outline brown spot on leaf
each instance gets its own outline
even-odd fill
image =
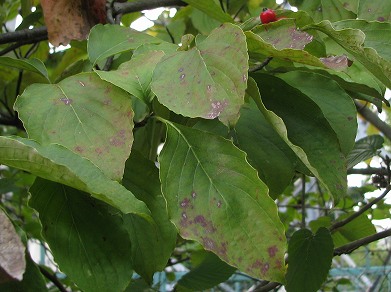
[[[197,196],[197,193],[194,191],[192,191],[191,195],[194,200]]]
[[[379,17],[376,19],[380,22],[384,22],[386,19],[383,17]]]
[[[214,240],[208,237],[201,237],[203,246],[207,249],[213,251],[215,251],[216,247],[216,244]]]
[[[206,118],[210,119],[214,119],[214,118],[218,117],[228,104],[228,101],[224,100],[220,101],[213,101],[211,104],[211,108],[210,112],[206,115]]]
[[[110,105],[112,101],[109,97],[108,99],[106,99],[103,101],[103,105],[106,106]]]
[[[109,94],[112,90],[111,86],[110,86],[106,87],[106,88],[104,92],[105,94]]]
[[[268,253],[270,257],[274,257],[278,251],[278,249],[276,245],[274,245],[268,248]]]
[[[125,132],[124,130],[120,130],[117,134],[109,139],[109,141],[112,146],[119,147],[123,146],[125,143]]]
[[[83,153],[84,151],[84,150],[81,146],[77,146],[74,148],[76,152]]]
[[[219,200],[217,203],[217,207],[220,208],[221,208],[222,204],[223,203]]]

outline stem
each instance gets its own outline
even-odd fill
[[[366,168],[354,168],[350,169],[347,171],[348,175],[351,174],[355,174],[370,175],[374,174],[387,175],[389,174],[387,169],[385,168],[377,168],[370,167]]]
[[[391,236],[391,229],[389,229],[360,239],[350,243],[334,249],[334,256],[344,254],[348,254],[352,252],[356,249],[360,247],[368,244],[375,241]]]
[[[143,10],[153,9],[155,8],[167,6],[185,6],[188,4],[184,2],[179,0],[141,0],[139,1],[131,2],[127,2],[123,3],[115,2],[113,6],[113,14],[115,15],[119,14],[123,14],[135,12]]]
[[[49,280],[62,292],[67,292],[67,291],[62,284],[55,275],[50,273],[46,270],[43,268],[39,266],[39,269],[42,274]]]
[[[345,225],[352,221],[368,210],[374,205],[381,200],[390,192],[391,188],[391,186],[388,186],[385,190],[382,195],[377,198],[373,200],[369,203],[363,207],[357,212],[354,213],[350,216],[344,220],[335,223],[328,229],[331,231],[332,231]]]
[[[264,68],[264,67],[268,65],[273,58],[274,57],[267,57],[263,62],[249,69],[250,74],[251,72],[255,72],[260,70]]]

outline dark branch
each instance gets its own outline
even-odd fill
[[[332,231],[345,225],[352,221],[368,210],[374,205],[384,198],[388,193],[391,189],[391,186],[388,186],[385,190],[382,195],[381,195],[377,198],[373,200],[369,203],[363,207],[358,211],[354,213],[350,216],[348,217],[344,220],[337,222],[330,227],[329,230]]]
[[[389,174],[387,169],[385,168],[377,168],[369,167],[367,168],[353,168],[348,170],[347,173],[348,175],[351,174],[371,175],[374,174],[384,175],[388,175]]]
[[[48,39],[47,27],[43,26],[38,28],[19,30],[21,31],[9,32],[0,34],[0,45],[10,43],[16,43],[11,46],[7,48],[2,51],[0,51],[0,55],[3,55],[23,45],[28,44],[36,43]],[[116,17],[117,15],[141,11],[160,7],[171,6],[185,6],[188,4],[179,0],[140,0],[138,1],[121,3],[115,2],[113,6],[112,11],[113,17]]]
[[[258,71],[262,69],[270,63],[270,61],[274,58],[272,57],[267,57],[263,62],[249,69],[249,72],[254,72]]]
[[[342,246],[335,249],[334,250],[334,256],[344,254],[348,254],[360,247],[368,244],[375,241],[391,236],[391,229],[387,229],[389,230],[382,231],[367,237],[365,237]]]
[[[167,6],[185,6],[188,4],[184,2],[179,0],[139,0],[141,1],[129,2],[121,3],[115,2],[113,6],[113,14],[115,15],[119,14],[123,14],[135,12]]]
[[[67,292],[67,291],[62,284],[55,275],[54,275],[50,273],[46,270],[43,268],[39,266],[40,272],[49,280],[62,292]]]
[[[40,27],[32,29],[26,29],[18,31],[5,33],[4,34],[0,34],[0,45],[10,43],[17,42],[21,40],[30,40],[30,43],[34,43],[34,42],[42,40],[43,36],[47,38],[47,28],[43,26],[44,27]]]
[[[364,105],[357,101],[355,101],[355,103],[358,113],[366,120],[374,126],[380,131],[390,140],[391,140],[391,127],[386,123],[379,118],[378,115],[373,112],[368,108]]]

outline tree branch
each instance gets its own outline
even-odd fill
[[[391,229],[389,229],[360,239],[350,243],[334,249],[334,256],[338,256],[342,254],[348,254],[352,252],[356,249],[360,247],[368,244],[375,241],[391,236]]]
[[[369,175],[376,174],[383,175],[387,175],[389,174],[387,169],[385,168],[378,168],[368,167],[366,168],[356,168],[348,169],[347,174],[354,174]]]
[[[0,52],[0,55],[3,55],[8,52],[23,45],[28,44],[39,42],[48,39],[47,27],[43,26],[37,28],[20,30],[20,31],[11,32],[0,34],[0,45],[4,44],[18,42]],[[185,6],[188,4],[179,0],[139,0],[139,1],[119,3],[115,2],[113,6],[113,16],[145,10],[168,6]]]
[[[39,269],[42,274],[49,280],[62,292],[67,292],[67,291],[63,286],[61,282],[60,282],[56,276],[50,273],[46,270],[40,266],[39,265]]]
[[[359,216],[368,210],[375,204],[381,200],[390,192],[391,188],[391,186],[388,186],[385,190],[382,195],[381,195],[377,198],[373,200],[369,203],[363,207],[358,211],[354,213],[350,216],[344,220],[340,221],[335,223],[329,228],[330,232],[347,224],[352,221]]]
[[[270,63],[270,61],[274,58],[272,57],[267,57],[263,62],[249,69],[249,72],[255,72],[262,69]]]
[[[380,131],[390,140],[391,140],[391,127],[386,123],[379,118],[378,115],[373,112],[368,108],[364,105],[357,101],[355,101],[355,103],[358,113],[366,120],[374,126]]]
[[[127,2],[122,3],[116,2],[113,5],[113,15],[130,13],[145,10],[152,9],[160,7],[169,6],[185,6],[188,4],[184,2],[179,0],[139,0],[141,1]]]

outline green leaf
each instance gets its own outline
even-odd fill
[[[246,31],[245,33],[247,40],[248,49],[250,56],[256,59],[259,59],[259,56],[268,56],[281,59],[313,66],[323,68],[327,68],[327,66],[318,58],[312,55],[308,52],[303,50],[303,44],[300,45],[300,47],[294,48],[290,47],[290,44],[285,43],[280,46],[282,47],[276,47],[271,40],[264,39],[259,35],[251,31]],[[292,36],[289,36],[287,41],[292,40]],[[269,29],[265,32],[272,34]],[[310,42],[310,35],[308,35],[308,39]],[[284,38],[288,36],[278,36]],[[288,32],[288,29],[285,31]],[[290,28],[293,30],[294,28]]]
[[[145,53],[136,55],[129,61],[121,64],[117,71],[96,71],[100,78],[117,86],[123,89],[143,101],[144,103],[149,104],[155,95],[151,92],[150,83],[151,85],[152,75],[157,63],[158,63],[165,54],[161,51],[150,51]]]
[[[338,29],[333,27],[333,24],[326,20],[316,24],[311,24],[301,28],[304,30],[313,29],[321,31],[327,35],[342,47],[375,76],[388,87],[391,87],[391,62],[381,57],[374,48],[365,46],[365,36],[364,32],[358,29],[347,28],[345,29]]]
[[[4,56],[0,57],[0,65],[2,65],[8,67],[12,67],[17,69],[30,71],[39,74],[47,79],[50,84],[50,82],[47,70],[45,66],[41,60],[33,58],[31,59],[16,59],[8,57],[2,57]]]
[[[207,35],[214,29],[218,27],[221,23],[218,21],[214,19],[209,17],[208,15],[197,9],[192,9],[191,18],[193,24],[196,29],[202,34]]]
[[[81,156],[89,159],[96,165],[111,179],[118,180],[122,179],[124,164],[129,155],[133,139],[133,112],[131,108],[130,98],[128,94],[107,82],[103,81],[94,73],[83,73],[63,80],[56,85],[34,84],[29,86],[17,100],[15,106],[30,138],[44,145],[55,143],[62,145]]]
[[[297,71],[293,71],[283,74],[279,74],[278,77],[285,81],[289,85],[299,90],[317,104],[338,138],[342,153],[346,155],[351,151],[355,143],[355,139],[357,130],[356,108],[350,96],[333,80],[318,74]]]
[[[257,170],[260,177],[267,185],[272,197],[276,199],[276,195],[281,194],[291,181],[294,175],[297,158],[295,154],[278,134],[255,105],[250,99],[250,103],[243,106],[241,112],[241,116],[235,128],[238,142],[238,146],[248,154],[248,159],[251,165]],[[248,83],[248,91],[250,95],[257,94],[258,89],[251,78]]]
[[[138,199],[144,201],[147,205],[151,212],[154,222],[147,221],[139,216],[128,214],[124,216],[124,224],[130,236],[133,262],[133,267],[138,274],[151,284],[153,274],[164,269],[174,249],[176,243],[177,233],[175,226],[169,220],[165,201],[161,192],[158,170],[152,161],[145,159],[136,151],[132,151],[132,153],[127,161],[123,181],[123,185],[133,193],[135,194]]]
[[[391,19],[391,2],[387,1],[377,1],[365,0],[361,0],[359,1],[358,12],[358,18],[361,19],[369,20],[386,21],[390,21]]]
[[[372,48],[376,50],[377,54],[388,61],[391,61],[391,53],[389,49],[391,42],[391,23],[374,21],[373,22],[357,19],[353,20],[347,20],[334,23],[332,24],[336,30],[353,28],[352,29],[360,29],[365,35],[364,47]],[[387,5],[389,5],[391,9],[391,3]]]
[[[139,46],[148,43],[152,43],[156,44],[164,42],[163,41],[144,33],[141,33],[132,29],[116,25],[106,25],[98,24],[91,29],[88,39],[88,53],[90,61],[94,66],[99,61],[116,54],[135,49]]]
[[[321,110],[311,99],[279,78],[264,74],[254,74],[253,76],[259,87],[262,100],[258,99],[255,100],[258,106],[270,123],[305,165],[320,181],[336,201],[346,195],[347,183],[346,179],[347,173],[345,163],[345,157],[341,151],[337,137]]]
[[[232,17],[227,14],[222,10],[220,6],[217,5],[214,1],[208,0],[185,0],[183,1],[198,9],[206,14],[210,17],[219,21],[222,23],[227,22],[233,22],[233,21]]]
[[[376,233],[376,229],[372,223],[368,218],[366,214],[361,215],[345,225],[337,229],[332,233],[332,237],[334,242],[335,247],[338,247],[359,239],[372,235]],[[341,221],[352,215],[353,213],[342,214],[338,219],[338,221]]]
[[[166,121],[167,129],[167,138],[163,149],[159,157],[160,165],[160,176],[163,194],[166,199],[170,218],[177,228],[183,238],[195,240],[201,243],[205,249],[213,252],[223,260],[253,276],[268,280],[283,281],[285,240],[284,228],[277,214],[277,209],[273,200],[269,197],[266,185],[258,178],[257,173],[246,161],[245,153],[236,148],[230,141],[209,133],[185,127]],[[258,239],[268,238],[264,241]]]
[[[311,15],[315,21],[320,21],[324,19],[327,19],[333,22],[343,19],[356,19],[356,14],[352,11],[355,11],[354,1],[329,0],[325,1],[321,0],[314,0],[308,1],[298,0],[290,1],[291,5],[298,7],[301,10],[307,11]]]
[[[323,227],[320,227],[315,235],[307,229],[302,229],[295,232],[289,242],[288,250],[289,260],[288,269],[286,277],[287,284],[286,287],[288,292],[300,292],[304,291],[308,292],[317,291],[325,280],[328,274],[333,256],[333,242],[329,230]]]
[[[379,149],[383,147],[384,139],[381,135],[370,135],[359,140],[355,143],[354,147],[347,157],[347,168],[349,169],[353,167],[360,162],[368,159],[378,154]]]
[[[200,117],[211,119],[218,117],[224,124],[235,124],[238,118],[240,107],[243,103],[244,96],[247,83],[248,65],[248,58],[244,34],[238,27],[232,24],[226,23],[216,29],[203,41],[199,43],[199,36],[196,40],[197,46],[188,51],[179,51],[162,59],[155,69],[152,82],[152,90],[156,95],[161,103],[176,113],[190,117]]]
[[[129,236],[123,228],[121,220],[109,213],[106,206],[101,206],[86,194],[75,189],[63,185],[38,178],[30,190],[31,194],[30,205],[39,212],[39,216],[43,227],[43,234],[54,256],[54,260],[60,265],[62,271],[68,275],[83,291],[123,291],[129,283],[132,273]]]
[[[212,253],[207,253],[205,257],[201,263],[196,267],[182,277],[178,282],[176,286],[176,291],[201,291],[212,288],[221,283],[224,282],[235,272],[236,268],[231,267]]]
[[[149,219],[149,211],[144,203],[136,199],[133,194],[117,182],[109,179],[92,163],[87,159],[83,158],[60,145],[52,144],[43,146],[31,140],[15,137],[8,137],[0,136],[0,163],[23,170],[52,181],[58,182],[89,193],[94,197],[109,204],[125,213],[136,213]]]

